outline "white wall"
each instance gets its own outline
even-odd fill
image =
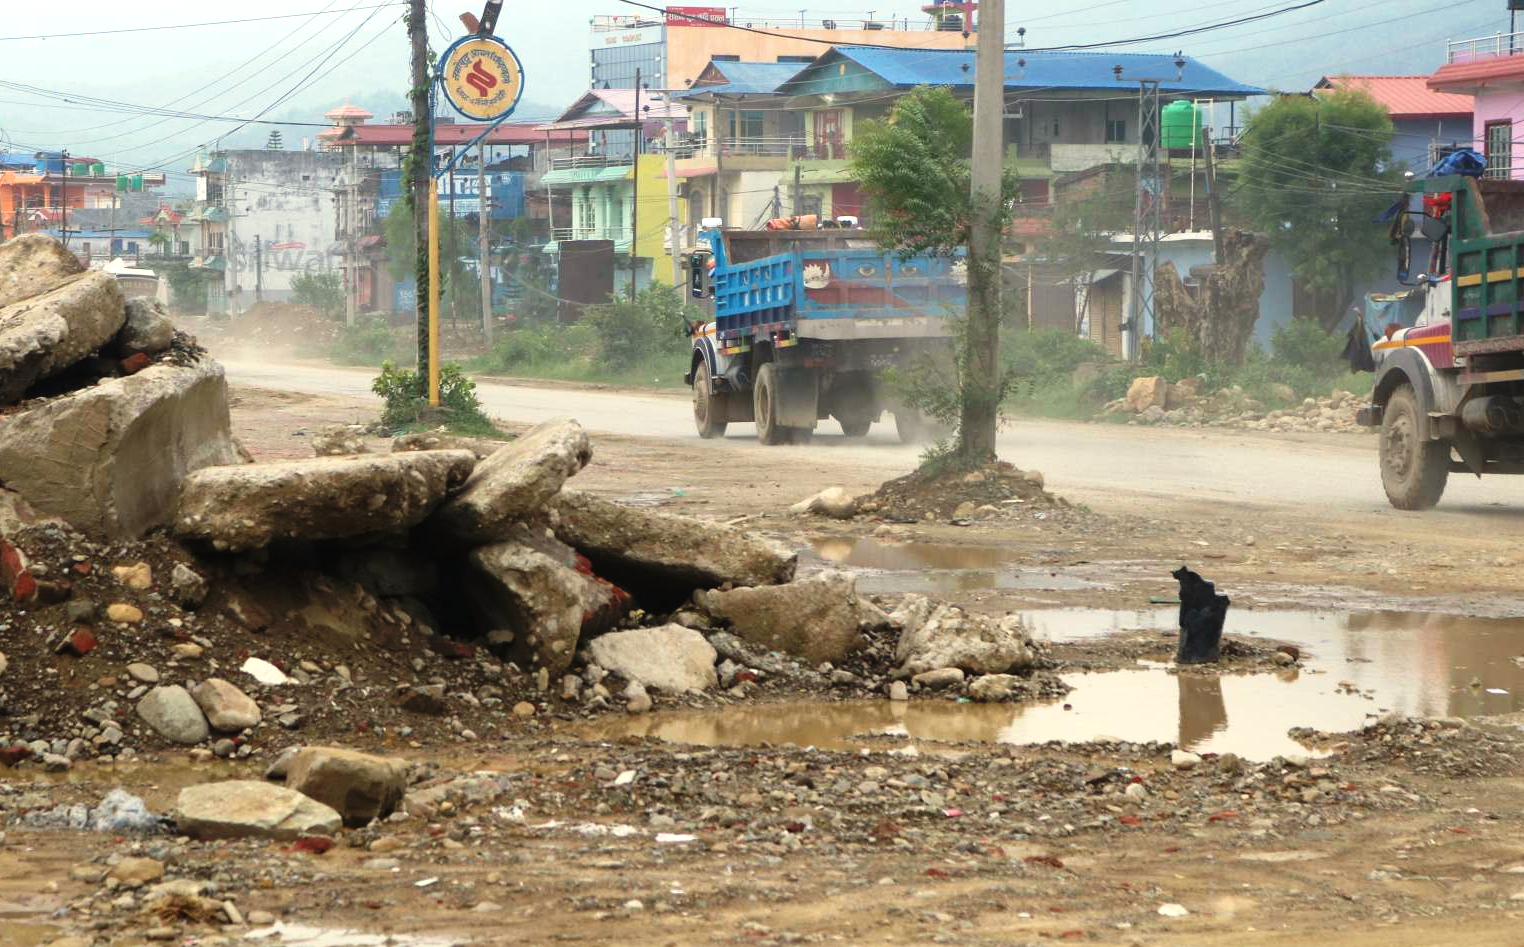
[[[335,241],[336,215],[332,190],[338,174],[345,164],[345,156],[334,152],[244,150],[227,152],[229,196],[234,216],[229,225],[227,285],[230,292],[241,286],[237,307],[240,311],[254,304],[256,280],[255,237],[262,243],[260,282],[265,300],[281,301],[290,297],[292,279],[306,272],[338,272],[341,259],[326,252]]]

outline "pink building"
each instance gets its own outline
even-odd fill
[[[1503,179],[1524,179],[1524,158],[1515,161],[1513,152],[1520,149],[1519,130],[1524,131],[1524,33],[1500,33],[1490,36],[1448,43],[1446,62],[1427,81],[1428,88],[1440,92],[1468,94],[1473,96],[1473,147],[1487,157],[1487,177]]]

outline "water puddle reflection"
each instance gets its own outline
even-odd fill
[[[1524,636],[1524,621],[1463,618],[1436,614],[1273,612],[1238,609],[1229,612],[1228,633],[1295,643],[1303,650],[1303,667],[1255,674],[1218,673],[1191,669],[1176,674],[1168,666],[1146,661],[1127,669],[1063,675],[1075,690],[1062,700],[1022,705],[961,704],[943,700],[751,705],[710,712],[646,715],[601,725],[591,733],[598,738],[637,735],[704,745],[792,744],[838,750],[902,747],[924,741],[1024,744],[1104,739],[1171,742],[1199,752],[1232,752],[1257,761],[1280,755],[1309,755],[1285,734],[1295,726],[1338,732],[1358,728],[1371,716],[1391,711],[1408,715],[1469,717],[1524,711]],[[1093,610],[1036,610],[1023,614],[1035,637],[1057,642],[1078,641],[1135,630],[1162,631],[1175,627],[1174,608],[1125,612]]]
[[[803,558],[808,569],[810,558],[858,572],[858,588],[865,593],[937,593],[991,589],[1034,591],[1074,591],[1114,589],[1115,585],[1065,572],[1011,566],[1018,556],[1005,547],[911,542],[904,543],[846,537],[824,537],[811,540],[811,548]]]

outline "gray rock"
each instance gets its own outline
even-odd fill
[[[676,585],[692,588],[715,588],[728,582],[738,586],[772,585],[792,580],[798,558],[792,549],[747,531],[680,516],[630,508],[580,492],[564,490],[556,500],[556,536],[590,557],[596,566],[607,563],[653,584]]]
[[[8,306],[51,290],[83,273],[85,269],[78,257],[64,247],[60,241],[42,234],[26,234],[0,244],[0,307]]]
[[[1010,699],[1020,684],[1020,678],[1006,674],[992,674],[978,677],[969,685],[968,692],[973,699],[984,702],[1002,702]]]
[[[94,353],[114,337],[125,321],[124,299],[115,277],[97,272],[74,277],[55,288],[0,309],[0,405],[20,401],[30,387]]]
[[[908,701],[909,698],[908,689],[903,681],[894,681],[889,685],[888,696],[889,700],[899,702]]]
[[[225,680],[213,678],[199,683],[190,694],[204,713],[211,727],[221,732],[237,732],[258,726],[263,716],[257,703],[236,686]]]
[[[632,714],[648,713],[652,708],[653,702],[644,686],[639,681],[631,681],[624,690],[623,695],[627,702],[626,707],[627,711]]]
[[[712,616],[729,623],[733,634],[758,647],[803,657],[811,663],[838,662],[862,646],[862,616],[853,575],[829,571],[783,585],[718,591],[700,591],[696,601]]]
[[[594,639],[586,648],[593,659],[599,666],[645,686],[673,694],[713,687],[719,682],[714,666],[718,654],[701,633],[673,624],[657,628],[646,628],[607,634]]]
[[[178,538],[234,552],[264,547],[275,541],[338,539],[389,535],[405,532],[423,521],[448,493],[463,483],[477,461],[465,451],[440,451],[287,461],[264,464],[214,467],[196,472],[186,479],[172,529]]]
[[[411,452],[435,450],[469,450],[480,460],[484,460],[512,441],[474,438],[450,434],[441,430],[406,434],[396,438],[392,442],[392,452]]]
[[[941,689],[961,685],[964,681],[965,676],[962,670],[954,667],[931,670],[917,674],[911,679],[915,684],[932,689]]]
[[[174,742],[189,745],[199,743],[209,737],[209,727],[206,719],[197,703],[185,689],[178,685],[154,687],[137,704],[136,711],[139,716],[162,736]]]
[[[275,781],[282,781],[286,779],[289,772],[290,765],[301,748],[297,747],[286,747],[266,769],[265,779]]]
[[[170,348],[174,337],[174,325],[157,302],[141,298],[134,298],[126,301],[125,308],[126,319],[115,340],[116,355],[126,358],[136,354],[156,355]]]
[[[0,428],[0,481],[23,494],[39,510],[66,520],[79,530],[130,539],[169,522],[186,475],[201,468],[238,462],[231,440],[226,381],[221,366],[205,358],[192,368],[158,363],[130,377],[104,380],[97,386],[54,399],[6,420]]]
[[[206,839],[256,837],[291,840],[304,835],[334,833],[342,827],[342,819],[337,811],[295,790],[260,781],[234,780],[186,787],[179,795],[174,820],[179,831],[193,838]]]
[[[896,650],[896,660],[901,663],[900,674],[911,676],[927,671],[953,667],[977,674],[998,674],[1029,667],[1033,660],[1029,639],[1018,616],[1009,615],[997,620],[967,613],[953,606],[935,604],[922,597],[913,597],[897,615],[904,626]]]
[[[502,543],[475,550],[469,557],[473,578],[467,585],[468,594],[483,626],[513,633],[508,649],[513,660],[530,669],[546,669],[552,675],[562,674],[571,663],[581,637],[611,629],[627,610],[629,598],[610,584],[581,573],[549,555],[516,543]]]
[[[843,520],[851,519],[857,511],[857,501],[848,491],[840,487],[831,487],[791,507],[790,512],[801,515],[816,514]]]
[[[204,602],[208,592],[208,583],[203,577],[184,563],[176,563],[171,572],[170,583],[175,600],[184,608],[192,610],[200,607]]]
[[[403,548],[385,547],[373,547],[341,554],[337,563],[338,574],[345,579],[356,582],[379,597],[418,597],[434,595],[439,585],[438,567],[431,558]]]
[[[91,830],[111,834],[152,834],[163,830],[163,821],[148,810],[142,799],[119,788],[112,790],[105,796],[100,805],[90,812],[88,826]]]
[[[365,428],[360,425],[343,425],[326,429],[313,440],[314,454],[319,457],[350,456],[368,453],[369,449],[364,439]]]
[[[347,825],[360,826],[372,820],[390,815],[402,800],[407,787],[407,763],[402,760],[371,755],[349,750],[329,747],[308,747],[300,750],[291,761],[286,777],[288,786],[332,808],[340,814]]]
[[[584,468],[591,459],[592,449],[586,433],[574,419],[560,419],[542,423],[479,463],[460,493],[441,506],[429,525],[440,533],[461,543],[484,544],[503,540],[506,531],[519,521],[542,512],[568,479]]]
[[[150,684],[158,684],[160,677],[159,672],[151,666],[143,663],[132,663],[127,665],[125,670],[130,677],[139,682]]]

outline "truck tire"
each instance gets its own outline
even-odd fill
[[[867,417],[850,415],[844,418],[838,417],[837,419],[845,435],[851,438],[858,438],[866,436],[871,428],[873,420]]]
[[[1379,446],[1382,483],[1391,506],[1403,510],[1426,510],[1435,506],[1443,494],[1448,478],[1451,447],[1448,441],[1421,439],[1422,421],[1418,398],[1410,385],[1402,384],[1393,391],[1384,409]]]
[[[771,446],[790,443],[792,439],[790,429],[781,426],[778,422],[778,407],[780,378],[776,365],[770,362],[760,366],[753,384],[755,422],[758,440],[761,444]]]
[[[695,423],[699,436],[705,440],[724,436],[728,421],[728,399],[726,395],[713,393],[707,362],[701,359],[695,369],[693,377],[693,410]]]

